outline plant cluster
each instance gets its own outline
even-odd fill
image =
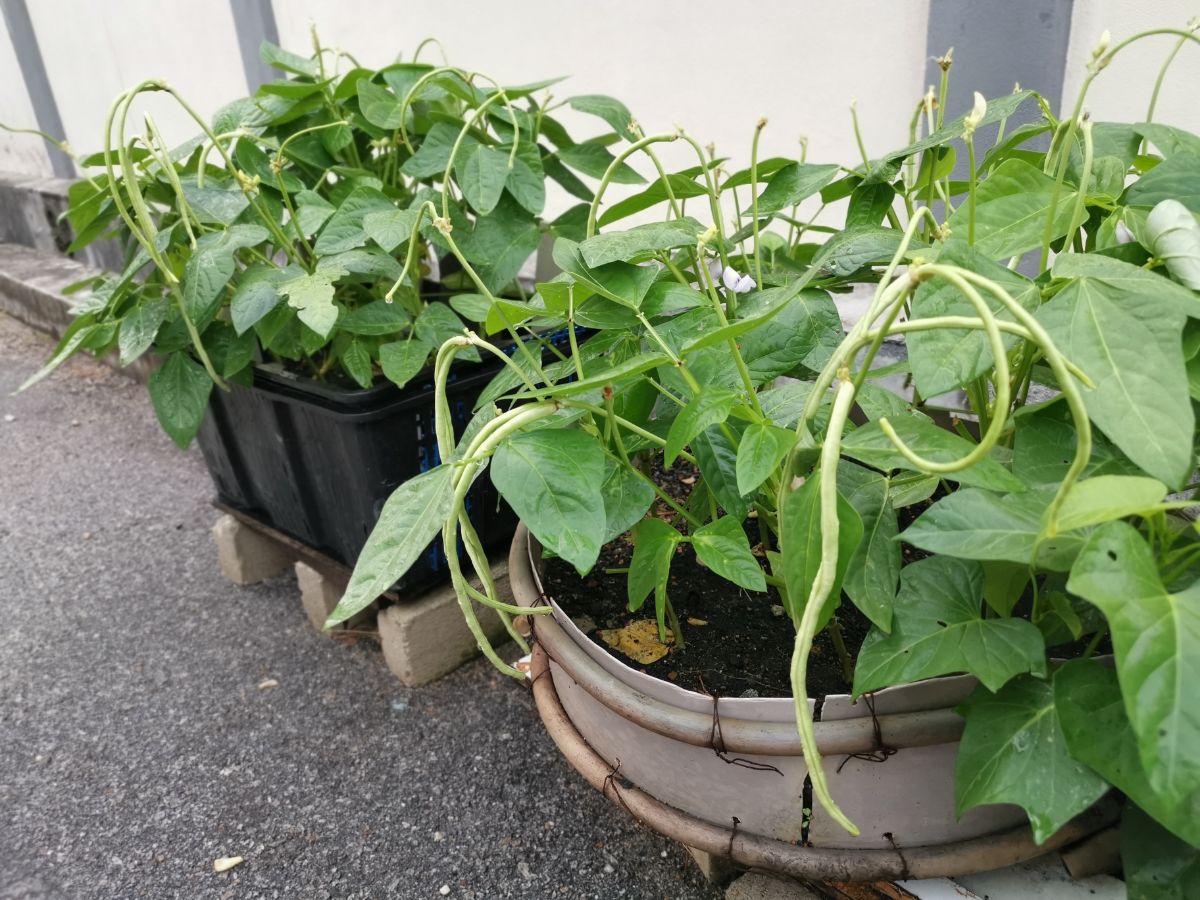
[[[110,236],[125,242],[126,267],[79,284],[91,289],[49,362],[26,387],[82,349],[101,354],[117,349],[124,365],[152,350],[164,358],[148,386],[160,423],[177,443],[186,447],[202,421],[212,387],[249,382],[254,363],[278,362],[297,374],[366,388],[384,379],[402,387],[424,370],[445,339],[487,319],[491,295],[526,298],[519,271],[546,234],[580,237],[592,190],[585,181],[605,174],[613,158],[610,145],[636,137],[638,127],[623,103],[595,94],[556,101],[544,90],[560,79],[504,88],[482,74],[419,61],[424,43],[409,61],[368,70],[346,52],[321,46],[314,31],[312,56],[305,58],[264,43],[263,59],[286,76],[223,108],[207,123],[169,84],[147,80],[117,98],[108,118],[103,151],[78,162],[95,173],[72,186],[67,218],[76,236],[70,251]],[[139,134],[130,115],[136,100],[165,93],[192,118],[201,133],[181,146],[169,149],[149,113]],[[600,120],[608,130],[576,143],[558,117],[564,107]],[[582,202],[552,222],[543,222],[547,177]],[[621,166],[610,177],[630,184],[643,180],[631,167]],[[515,328],[505,331],[530,360],[534,358]]]
[[[1132,893],[1148,896],[1155,881],[1194,877],[1200,820],[1200,533],[1182,513],[1194,507],[1200,362],[1200,136],[1147,119],[1135,124],[1092,122],[1083,109],[1090,83],[1126,45],[1154,33],[1196,42],[1194,31],[1161,29],[1095,49],[1075,109],[1060,119],[1045,99],[1026,89],[985,101],[954,121],[943,117],[951,59],[942,60],[942,81],[917,104],[908,146],[845,166],[758,156],[760,121],[747,168],[732,172],[683,130],[637,137],[609,162],[579,235],[557,237],[553,257],[562,273],[522,300],[485,290],[488,333],[531,323],[596,332],[553,362],[514,356],[469,331],[442,342],[435,361],[441,464],[399,488],[388,503],[330,623],[354,614],[395,581],[436,533],[467,552],[450,563],[463,611],[488,658],[509,674],[476,622],[474,603],[500,610],[516,643],[525,645],[509,617],[549,612],[501,602],[461,501],[484,470],[545,549],[587,574],[605,543],[633,530],[629,609],[652,603],[662,641],[688,639],[672,605],[668,578],[678,546],[690,543],[699,562],[743,590],[777,592],[796,630],[791,672],[797,723],[819,805],[853,834],[858,830],[838,809],[817,750],[805,683],[810,646],[822,628],[841,646],[839,612],[851,604],[873,624],[860,649],[845,652],[854,696],[941,675],[969,672],[980,684],[960,710],[966,722],[958,761],[957,807],[1009,802],[1023,807],[1040,842],[1115,786],[1130,798],[1125,854]],[[450,428],[444,386],[453,360],[476,350],[506,361],[461,439]],[[600,212],[602,195],[634,156],[647,158],[659,175],[645,190]],[[700,475],[687,502],[674,500],[649,475],[657,459],[694,463]],[[872,292],[868,310],[846,331],[834,298],[857,284]],[[814,196],[824,206],[845,200],[845,225],[831,229],[797,213]],[[666,173],[655,150],[676,141],[693,148],[695,166]],[[907,361],[881,369],[872,364],[886,339],[903,340]],[[625,215],[662,209],[662,222],[612,229]],[[901,532],[898,513],[928,506]],[[751,517],[761,544],[752,548],[746,529]],[[903,566],[902,543],[922,557]]]

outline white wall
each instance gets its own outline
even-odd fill
[[[1166,27],[1184,28],[1188,18],[1200,15],[1200,0],[1076,0],[1063,92],[1063,111],[1066,115],[1073,107],[1093,49],[1104,30],[1110,30],[1113,44],[1144,30]],[[1097,121],[1144,121],[1155,78],[1177,40],[1173,35],[1147,37],[1122,50],[1111,65],[1101,72],[1088,91],[1084,106]],[[1200,45],[1192,43],[1183,47],[1170,68],[1155,110],[1154,120],[1200,133],[1200,107],[1195,94],[1200,83]]]
[[[148,78],[161,78],[180,91],[206,119],[228,101],[245,95],[247,88],[229,3],[215,0],[200,3],[175,0],[125,0],[104,3],[93,0],[29,0],[28,8],[70,145],[81,155],[102,149],[104,124],[112,101],[121,92]],[[149,99],[139,108],[150,109],[157,125],[172,143],[184,141],[198,131],[167,97]],[[130,122],[135,133],[142,133],[141,114],[135,106],[136,118]]]
[[[439,36],[453,64],[481,71],[510,84],[559,75],[572,76],[554,89],[558,96],[605,92],[626,101],[648,134],[682,125],[704,144],[715,141],[719,154],[747,164],[754,125],[762,115],[770,119],[761,144],[762,155],[799,155],[798,136],[810,137],[810,160],[851,161],[857,157],[847,109],[857,96],[867,147],[878,152],[906,142],[908,117],[921,94],[928,7],[926,0],[897,4],[892,0],[757,0],[753,3],[730,3],[725,0],[514,0],[484,3],[461,0],[410,0],[398,5],[387,29],[379,29],[374,0],[289,0],[275,3],[281,41],[290,46],[308,47],[308,22],[315,21],[324,40],[361,54],[365,63],[383,65],[402,53],[407,60],[423,37]],[[437,59],[437,48],[427,48],[422,58]]]
[[[608,93],[627,101],[648,132],[682,126],[741,166],[747,161],[753,125],[761,115],[771,120],[762,139],[762,155],[797,154],[800,134],[810,137],[810,160],[847,162],[857,159],[847,107],[856,97],[868,152],[879,153],[905,142],[910,112],[923,90],[928,0],[768,0],[734,5],[726,0],[406,0],[274,0],[274,11],[283,45],[307,53],[309,20],[316,22],[326,43],[344,46],[368,64],[381,65],[401,54],[409,59],[419,40],[432,34],[443,39],[452,62],[513,83],[554,75],[572,76],[555,93]],[[104,118],[115,95],[143,78],[160,76],[179,88],[205,116],[248,90],[228,0],[109,0],[28,0],[28,7],[69,141],[80,153],[100,149]],[[1178,24],[1200,11],[1200,0],[1076,0],[1063,105],[1071,103],[1095,38],[1107,26],[1116,39],[1148,26]],[[1141,119],[1157,68],[1174,39],[1157,37],[1127,51],[1094,85],[1087,105],[1098,119]],[[1200,132],[1200,105],[1193,100],[1200,79],[1200,47],[1187,47],[1179,56],[1160,101],[1157,118]],[[0,121],[17,126],[36,123],[6,34],[0,42]],[[38,139],[0,133],[0,169],[50,173],[48,158]],[[195,132],[181,113],[161,98],[151,101],[157,122],[173,141],[184,140]],[[691,165],[678,144],[664,151],[668,164]],[[602,126],[577,115],[572,129],[587,136]]]
[[[20,70],[6,26],[0,29],[0,85],[4,86],[0,93],[0,122],[13,127],[35,128],[37,124],[34,111],[24,86]],[[0,171],[34,175],[48,175],[53,173],[44,141],[27,135],[15,135],[0,131]]]

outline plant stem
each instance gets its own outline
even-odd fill
[[[758,152],[760,136],[767,123],[766,118],[760,118],[756,124],[752,141],[751,152],[750,182],[752,209],[753,256],[754,263],[756,284],[761,288],[763,283],[761,262],[758,178]]]

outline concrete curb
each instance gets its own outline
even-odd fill
[[[73,321],[74,300],[64,292],[69,286],[100,271],[69,258],[10,243],[0,243],[0,311],[37,330],[59,339]],[[115,352],[100,359],[118,371],[144,383],[157,367],[157,358],[151,354],[146,354],[128,366],[121,367]]]

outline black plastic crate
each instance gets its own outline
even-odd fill
[[[352,567],[389,496],[403,482],[440,463],[435,434],[432,370],[425,371],[402,390],[389,383],[363,390],[341,388],[260,365],[254,369],[253,387],[232,385],[229,392],[214,390],[197,439],[222,502]],[[467,497],[467,511],[485,547],[496,550],[510,542],[517,519],[486,476],[477,479]],[[458,437],[472,418],[475,401],[503,364],[489,359],[481,364],[456,364],[446,389]],[[419,590],[449,578],[448,566],[439,536],[396,587],[401,590]]]

